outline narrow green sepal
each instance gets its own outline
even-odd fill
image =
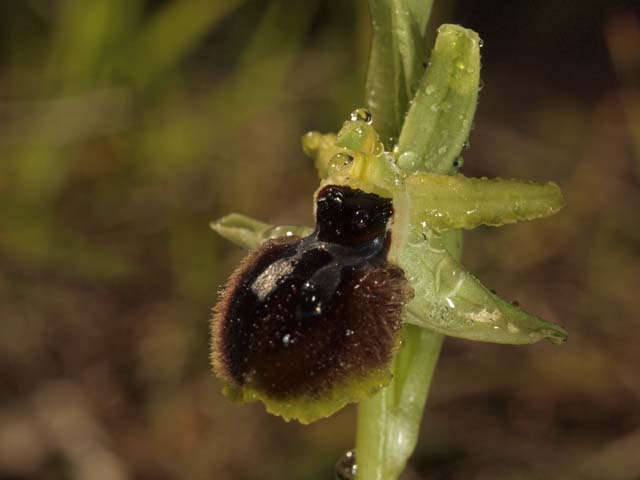
[[[474,31],[455,25],[442,25],[438,30],[438,34],[428,68],[421,80],[412,103],[409,109],[395,151],[399,166],[409,174],[418,170],[445,174],[452,172],[455,159],[459,156],[468,137],[477,105],[480,76],[480,52],[481,40]]]
[[[406,178],[405,183],[410,203],[410,213],[411,223],[416,226],[424,226],[438,230],[455,229],[471,229],[483,225],[496,226],[550,216],[558,212],[565,204],[560,188],[553,182],[542,184],[528,181],[478,178],[471,178],[460,175],[449,176],[423,172],[419,172]]]
[[[415,297],[406,308],[408,323],[433,330],[446,335],[473,340],[509,344],[529,344],[546,338],[557,345],[566,340],[566,331],[558,325],[540,319],[504,301],[490,291],[476,278],[462,267],[445,248],[439,235],[432,231],[412,228],[406,244],[400,253],[399,265],[405,272],[415,293]]]
[[[275,226],[256,220],[244,215],[233,213],[223,217],[216,221],[210,223],[211,228],[224,238],[239,246],[249,249],[255,248],[263,242],[268,240],[286,236],[306,236],[313,230],[309,227],[297,226]]]

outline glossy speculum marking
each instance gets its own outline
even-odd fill
[[[386,261],[391,234],[386,229],[393,215],[392,200],[344,186],[329,185],[318,192],[316,208],[316,229],[306,238],[297,237],[268,241],[248,256],[232,276],[222,295],[213,319],[214,349],[214,368],[237,390],[249,389],[253,395],[237,394],[244,399],[261,398],[274,413],[307,421],[329,414],[348,403],[368,396],[390,380],[389,365],[398,343],[398,333],[402,325],[402,311],[412,294],[402,270]],[[309,414],[305,414],[305,404],[312,403]]]

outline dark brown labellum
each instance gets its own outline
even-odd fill
[[[402,270],[385,260],[391,238],[386,227],[393,214],[391,200],[343,186],[330,185],[321,190],[317,196],[316,230],[309,237],[280,239],[267,242],[248,255],[230,279],[221,297],[212,322],[214,368],[245,400],[258,398],[264,401],[271,412],[306,422],[329,414],[350,402],[365,398],[389,380],[389,362],[397,345],[397,335],[402,323],[402,309],[412,294]]]

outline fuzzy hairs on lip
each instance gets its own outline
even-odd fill
[[[319,192],[316,202],[316,229],[307,238],[291,237],[268,241],[248,255],[230,278],[221,295],[212,320],[213,351],[212,358],[215,372],[228,383],[228,390],[240,400],[261,399],[272,412],[307,423],[332,413],[348,403],[361,400],[389,382],[389,364],[398,346],[403,307],[412,298],[412,291],[401,269],[386,260],[391,236],[386,228],[393,215],[392,200],[345,186],[328,185]]]

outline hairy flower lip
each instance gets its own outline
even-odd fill
[[[213,350],[212,360],[214,369],[228,384],[227,392],[230,397],[243,401],[261,400],[270,412],[306,423],[331,414],[348,403],[362,401],[391,380],[390,363],[398,348],[403,309],[413,295],[401,269],[386,261],[391,237],[387,225],[393,212],[391,200],[346,186],[331,185],[323,188],[317,195],[317,228],[305,238],[291,237],[267,241],[246,257],[223,291],[212,320]],[[239,225],[264,229],[266,225],[236,217]]]

